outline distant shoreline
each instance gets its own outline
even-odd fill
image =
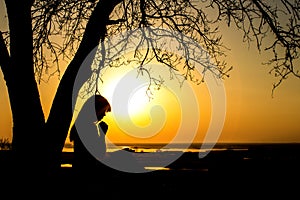
[[[138,162],[145,162],[147,159],[153,159],[153,165],[148,167],[159,167],[159,159],[161,159],[176,155],[176,154],[181,155],[169,167],[176,169],[182,168],[195,169],[203,168],[204,165],[208,165],[214,168],[217,168],[227,166],[239,166],[242,168],[251,168],[251,166],[269,166],[284,169],[294,169],[296,165],[300,168],[300,143],[291,143],[261,144],[254,143],[248,144],[234,143],[223,143],[221,144],[217,144],[213,147],[216,148],[223,147],[219,150],[215,151],[210,151],[207,156],[201,159],[199,157],[200,151],[181,152],[178,148],[173,151],[168,150],[151,152],[153,154],[146,154],[149,152],[132,151],[138,160]],[[62,152],[61,164],[65,166],[72,166],[73,153],[71,150],[66,152]],[[10,162],[11,158],[11,150],[0,150],[0,163]],[[130,148],[136,147],[141,148],[141,146],[146,144],[134,144]],[[120,143],[119,145],[131,146],[128,143]],[[114,155],[114,152],[108,152],[109,155]],[[150,165],[152,161],[150,160]]]
[[[196,151],[199,144],[191,148],[195,148],[195,151],[180,152],[180,149],[166,149],[163,151],[154,151],[152,155],[171,155],[175,153],[183,154],[176,162],[177,166],[179,164],[182,166],[187,165],[190,167],[194,167],[191,165],[198,165],[204,162],[203,160],[212,162],[217,162],[225,160],[232,162],[251,162],[255,163],[262,162],[286,162],[287,164],[296,162],[300,163],[300,143],[272,143],[262,144],[264,143],[257,144],[249,143],[251,144],[242,143],[225,143],[219,144],[219,143],[214,146],[215,149],[221,148],[217,151],[210,151],[206,159],[199,159],[199,155],[200,151]],[[147,148],[152,146],[150,145],[154,145],[154,147],[158,147],[162,144],[132,144],[132,146],[128,143],[121,143],[117,145],[119,145],[122,147],[130,147],[131,149],[125,148],[132,152],[139,153],[135,155],[138,155],[144,155],[141,153],[149,153],[146,151],[134,151],[140,148]],[[71,164],[73,156],[72,148],[69,145],[70,151],[62,151],[62,164]],[[0,156],[1,162],[9,158],[10,150],[0,150]],[[140,156],[138,156],[138,160],[143,158]],[[112,155],[113,155],[113,152],[107,152]],[[146,155],[151,155],[149,154],[143,154]],[[144,159],[148,159],[145,157]]]
[[[267,195],[274,194],[274,191],[282,191],[285,186],[290,193],[291,187],[297,187],[295,191],[298,191],[298,184],[294,184],[294,180],[300,180],[300,145],[271,145],[256,145],[246,150],[238,150],[228,149],[220,151],[211,151],[206,157],[199,159],[199,152],[185,152],[177,159],[169,165],[160,168],[159,163],[156,158],[161,159],[165,157],[172,156],[177,152],[157,152],[153,154],[141,153],[136,153],[138,162],[142,162],[149,158],[148,155],[152,155],[153,160],[147,168],[158,169],[147,173],[127,173],[115,170],[108,170],[108,172],[100,170],[91,176],[84,178],[84,181],[78,180],[72,169],[73,152],[62,152],[61,163],[61,172],[58,177],[61,182],[64,189],[66,185],[72,187],[77,184],[80,189],[84,188],[86,191],[98,194],[99,188],[106,188],[101,191],[129,191],[131,196],[132,191],[144,191],[146,193],[153,188],[162,192],[169,191],[173,194],[180,192],[186,193],[198,191],[202,188],[211,189],[228,187],[229,191],[244,190],[246,195],[250,191],[252,192],[264,190]],[[3,164],[11,159],[10,154],[11,150],[0,150],[0,172],[9,180],[11,172],[9,166],[7,169]],[[94,187],[96,190],[89,190]],[[270,188],[268,192],[266,186]]]

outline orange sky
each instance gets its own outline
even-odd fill
[[[227,61],[229,65],[233,65],[234,69],[230,73],[230,77],[224,81],[226,93],[226,116],[224,126],[220,136],[218,142],[300,142],[300,125],[299,121],[300,117],[300,80],[293,77],[288,78],[275,92],[273,99],[271,93],[272,85],[275,80],[274,77],[268,74],[269,68],[261,64],[269,58],[267,54],[259,54],[256,49],[254,43],[249,50],[247,44],[243,44],[241,35],[236,31],[229,31],[225,28],[223,29],[223,37],[225,44],[232,50],[227,52]],[[134,106],[129,105],[129,111],[132,115],[132,122],[135,126],[126,126],[126,121],[122,124],[122,117],[115,117],[113,112],[109,114],[103,119],[110,124],[108,135],[112,141],[127,142],[167,142],[172,139],[183,121],[185,122],[182,132],[193,132],[194,127],[198,126],[197,133],[195,137],[195,141],[202,142],[209,126],[211,114],[211,105],[209,93],[206,85],[194,86],[186,82],[185,87],[191,89],[190,92],[179,94],[176,88],[176,83],[170,82],[169,87],[163,88],[156,93],[153,100],[149,104],[142,95],[143,87],[137,88],[136,94],[133,92],[129,102],[134,104]],[[11,114],[2,72],[0,74],[0,138],[2,137],[11,139],[11,133],[12,127]],[[47,117],[49,110],[58,81],[53,77],[49,83],[41,83],[40,87],[42,104]],[[101,87],[102,92],[112,102],[108,87],[112,87],[123,74],[119,72],[113,71],[115,78],[104,80],[104,84],[110,85]],[[198,104],[196,106],[191,102],[192,107],[185,107],[188,105],[180,105],[184,100],[177,97],[193,98],[196,96],[195,100]],[[181,119],[181,108],[190,109],[190,113],[191,119],[189,124],[186,119]],[[198,105],[200,115],[196,116],[192,111],[196,110]],[[185,136],[183,135],[178,138],[185,141]],[[175,94],[171,90],[176,90]],[[144,113],[139,111],[144,109]],[[140,108],[135,110],[136,107]]]

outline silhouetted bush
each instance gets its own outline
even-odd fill
[[[0,141],[0,150],[11,150],[12,146],[12,145],[8,138],[1,138]]]

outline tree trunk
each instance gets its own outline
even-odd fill
[[[46,124],[49,146],[48,150],[51,157],[51,169],[55,170],[60,167],[59,161],[64,144],[67,136],[73,113],[72,106],[73,87],[76,76],[80,68],[82,63],[87,56],[99,43],[105,36],[106,32],[106,25],[108,21],[110,14],[116,5],[123,0],[101,0],[97,5],[90,18],[87,24],[85,32],[83,38],[77,51],[72,61],[67,68],[64,74],[60,83],[54,99],[48,119]],[[88,73],[86,78],[89,78]],[[91,66],[84,66],[89,68]],[[84,79],[83,83],[86,81]],[[89,69],[87,72],[91,70]]]
[[[40,177],[40,173],[44,173],[43,167],[45,162],[43,154],[44,149],[42,143],[44,140],[44,133],[42,129],[45,123],[44,115],[41,104],[37,85],[34,74],[33,61],[33,39],[31,19],[31,11],[32,1],[5,0],[6,4],[10,31],[10,56],[7,65],[2,65],[2,69],[8,90],[13,120],[13,134],[12,145],[14,158],[15,174],[21,181],[21,177]]]

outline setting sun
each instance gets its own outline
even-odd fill
[[[148,104],[150,100],[146,93],[147,89],[147,88],[146,84],[145,86],[142,86],[131,92],[133,93],[130,95],[130,99],[128,101],[128,113],[131,115],[137,115],[141,113],[145,108]]]
[[[151,84],[147,75],[142,75],[138,73],[138,69],[131,66],[125,66],[117,69],[113,68],[105,68],[102,72],[101,81],[98,87],[102,95],[106,97],[111,104],[113,110],[103,119],[111,125],[107,135],[110,141],[118,143],[127,142],[140,142],[144,143],[151,142],[190,142],[195,139],[202,141],[210,121],[210,97],[205,84],[199,86],[188,81],[181,85],[177,79],[165,78],[163,84],[159,86]],[[160,64],[154,63],[147,66],[153,68],[159,69],[159,74],[152,73],[153,77],[157,77],[160,75],[167,77],[169,72],[167,68]]]

